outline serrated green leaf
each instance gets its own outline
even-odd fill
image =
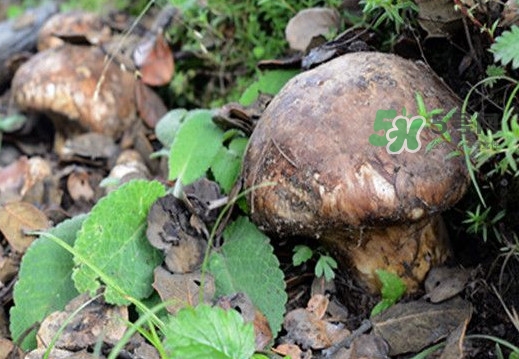
[[[519,67],[519,27],[515,25],[511,25],[510,31],[503,32],[500,36],[496,38],[494,43],[490,49],[494,54],[494,58],[495,62],[500,61],[504,66],[512,62],[512,68],[515,69]]]
[[[253,83],[247,88],[239,99],[239,103],[245,106],[252,104],[258,97],[260,93],[272,94],[273,95],[277,94],[281,88],[285,85],[287,81],[299,73],[299,70],[269,70],[271,71],[266,71],[259,74],[258,80]]]
[[[23,334],[35,324],[39,322],[52,312],[63,309],[68,302],[79,294],[75,288],[71,276],[74,264],[72,254],[48,238],[42,236],[34,241],[25,254],[22,260],[19,272],[19,278],[14,289],[14,300],[15,306],[10,309],[10,330],[15,342],[20,339]],[[72,245],[81,226],[87,215],[81,215],[65,221],[48,231],[53,235]],[[34,349],[36,345],[36,335],[37,325],[28,333],[21,345],[24,350]]]
[[[168,148],[171,146],[178,131],[182,123],[188,112],[187,110],[183,109],[174,109],[165,114],[159,121],[156,126],[155,131],[157,138],[162,144],[164,146]]]
[[[239,137],[232,140],[228,148],[223,145],[215,158],[211,166],[211,170],[216,180],[224,191],[226,193],[230,192],[238,177],[241,171],[242,159],[248,140],[242,137]]]
[[[307,261],[313,256],[313,252],[311,248],[305,245],[296,245],[293,250],[294,253],[292,257],[292,261],[294,266],[298,266]]]
[[[169,160],[169,180],[181,179],[182,184],[187,185],[202,177],[212,164],[214,159],[221,147],[223,135],[223,131],[213,123],[211,112],[207,110],[196,110],[189,113],[178,131],[172,145]]]
[[[184,308],[179,311],[176,316],[172,317],[165,330],[165,346],[169,353],[168,359],[198,359],[202,358],[221,359],[247,359],[253,355],[255,348],[253,327],[251,323],[245,324],[240,314],[234,310],[227,310],[202,304],[194,308]]]
[[[274,336],[280,331],[287,298],[283,273],[279,267],[279,262],[267,237],[262,233],[246,217],[241,217],[227,227],[224,233],[225,241],[220,251],[212,253],[209,262],[209,271],[214,275],[217,296],[242,292],[246,293],[255,305],[267,318]]]
[[[338,268],[337,267],[337,263],[332,257],[325,255],[320,255],[320,256],[316,264],[315,271],[316,276],[319,277],[324,276],[327,282],[335,278],[335,274],[334,269]]]
[[[161,254],[149,244],[145,234],[149,209],[156,199],[164,195],[166,190],[158,181],[150,181],[138,180],[129,182],[100,200],[93,208],[88,219],[83,224],[74,247],[78,254],[87,258],[104,273],[115,281],[126,293],[137,299],[142,299],[148,296],[152,291],[153,270],[162,260]],[[79,292],[89,292],[92,296],[101,286],[100,280],[96,273],[85,265],[76,260],[77,267],[74,269],[73,280]],[[123,296],[112,288],[107,287],[105,293],[105,300],[109,303],[120,305],[125,305],[129,303]]]

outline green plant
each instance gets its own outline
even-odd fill
[[[316,6],[324,6],[338,8],[342,2],[338,0],[329,0],[324,2],[317,0],[305,0],[301,1],[291,0],[278,1],[266,0],[253,0],[237,1],[215,0],[204,4],[190,0],[169,0],[169,2],[182,10],[182,19],[170,29],[169,34],[173,43],[180,44],[182,50],[195,55],[191,58],[177,63],[177,73],[170,86],[175,97],[177,106],[186,107],[215,107],[231,101],[236,101],[257,73],[256,66],[259,60],[280,58],[289,50],[284,37],[284,31],[288,20],[300,10]]]
[[[500,62],[504,65],[511,63],[513,69],[519,68],[519,27],[515,25],[512,25],[509,31],[503,32],[500,36],[495,39],[495,43],[491,46],[490,51],[494,54],[494,58],[495,62]]]
[[[305,245],[296,245],[293,249],[293,254],[292,261],[294,266],[298,266],[306,262],[312,258],[315,253],[318,257],[315,265],[314,272],[317,277],[324,277],[327,282],[335,278],[335,269],[337,269],[338,265],[334,258],[333,258],[326,253],[322,247],[319,247],[315,252],[309,247]]]
[[[176,335],[172,337],[176,323],[186,326],[182,318],[194,316],[193,323],[218,323],[232,338],[223,338],[216,333],[205,332],[205,348],[211,357],[232,358],[243,358],[243,350],[254,352],[254,336],[244,334],[252,330],[250,324],[244,324],[239,314],[222,314],[222,310],[201,305],[184,311],[179,316],[164,320],[155,315],[156,308],[150,308],[144,304],[152,292],[153,269],[163,260],[162,255],[148,243],[145,234],[147,216],[150,208],[156,199],[167,194],[164,186],[156,181],[130,181],[97,202],[88,216],[65,222],[49,233],[41,233],[40,237],[30,249],[20,272],[20,279],[15,290],[15,305],[11,311],[11,327],[15,340],[22,340],[22,335],[52,311],[61,309],[71,297],[84,292],[93,295],[101,291],[106,302],[118,305],[134,305],[142,314],[135,323],[128,323],[131,332],[138,331],[156,347],[162,357],[198,357],[203,346],[196,340],[189,342],[189,338]],[[218,296],[244,292],[259,310],[265,314],[274,335],[280,330],[287,298],[283,275],[268,239],[246,217],[240,217],[228,225],[223,234],[224,243],[218,248],[213,247],[215,236],[224,216],[238,197],[228,199],[210,233],[206,254],[202,268],[213,275]],[[225,193],[229,193],[238,177],[247,140],[244,134],[236,130],[223,131],[214,124],[211,110],[185,110],[178,109],[170,112],[157,126],[157,137],[166,148],[158,153],[169,157],[169,179],[176,184],[171,190],[180,198],[184,197],[183,186],[205,176],[216,179]],[[37,264],[45,263],[42,256],[60,258],[59,268],[49,267],[46,277],[49,281],[48,295],[39,302],[26,293],[37,291],[34,272],[43,270]],[[36,342],[33,330],[23,343],[25,349],[33,348]],[[118,352],[130,336],[125,337],[116,347]],[[114,348],[109,358],[115,358],[117,354]],[[167,355],[165,347],[176,350]],[[163,308],[166,304],[161,302],[157,308]],[[254,353],[253,358],[265,358]],[[56,287],[55,282],[67,284]]]
[[[467,219],[462,222],[469,225],[467,229],[469,233],[480,234],[482,235],[484,241],[486,242],[488,238],[488,231],[490,227],[498,239],[499,237],[498,230],[496,226],[505,216],[505,209],[499,212],[490,218],[490,214],[491,208],[489,207],[482,211],[481,210],[481,206],[482,205],[478,204],[475,211],[466,210]]]
[[[404,25],[409,24],[413,14],[413,12],[418,12],[418,6],[413,1],[407,0],[363,0],[360,2],[363,7],[363,13],[368,17],[366,18],[374,20],[372,27],[375,29],[379,29],[383,25],[390,25],[394,26],[394,30],[396,33],[400,33],[401,29]]]
[[[380,302],[373,308],[371,312],[371,316],[374,316],[382,312],[387,309],[393,305],[405,294],[406,290],[406,286],[402,279],[397,275],[393,273],[380,269],[376,270],[376,274],[382,285],[381,290],[381,294],[382,298]]]
[[[8,133],[16,131],[20,129],[24,125],[27,120],[25,116],[17,114],[16,114],[5,117],[0,117],[0,147],[1,149],[2,141],[2,134],[4,133]]]

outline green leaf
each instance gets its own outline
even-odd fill
[[[181,179],[182,184],[187,185],[202,177],[209,168],[222,145],[223,131],[213,123],[212,118],[211,111],[205,110],[196,110],[189,113],[178,131],[172,145],[169,160],[169,180]]]
[[[233,294],[239,292],[245,292],[255,305],[267,318],[274,336],[280,331],[287,298],[283,273],[279,267],[279,262],[267,237],[262,233],[246,217],[241,217],[227,227],[224,233],[225,241],[219,252],[213,252],[210,257],[209,268],[215,279],[217,296]]]
[[[179,129],[182,123],[188,112],[187,110],[183,109],[174,109],[165,114],[159,121],[155,128],[155,132],[157,139],[161,142],[164,147],[170,148]]]
[[[15,286],[13,295],[15,306],[10,309],[10,330],[14,340],[19,340],[30,328],[35,326],[27,335],[21,345],[24,350],[34,349],[36,345],[36,332],[38,328],[34,325],[42,320],[52,312],[63,309],[68,302],[79,294],[75,288],[71,276],[74,264],[72,254],[48,238],[41,236],[31,244],[23,257],[19,272],[19,278]],[[72,245],[81,226],[87,215],[81,215],[65,221],[48,232]]]
[[[313,252],[311,248],[305,245],[296,245],[293,250],[294,253],[292,257],[292,261],[294,266],[298,266],[307,261],[313,256]]]
[[[253,355],[255,348],[254,330],[251,323],[245,324],[240,314],[234,310],[227,310],[202,304],[194,308],[184,308],[179,311],[176,316],[172,317],[165,330],[165,346],[169,353],[168,358],[175,359],[198,359],[202,358],[221,359],[247,359]]]
[[[260,73],[257,81],[253,82],[244,92],[240,98],[239,103],[245,106],[252,104],[258,97],[260,93],[272,94],[273,95],[277,94],[281,88],[285,85],[287,81],[299,73],[299,70],[271,70]]]
[[[24,116],[20,114],[15,114],[0,119],[0,132],[13,132],[18,130],[22,128],[25,123],[27,122],[27,118]]]
[[[218,182],[225,193],[229,193],[234,185],[241,171],[242,159],[248,140],[243,137],[237,137],[232,140],[228,148],[223,145],[214,159],[211,169],[216,181]]]
[[[382,285],[381,291],[382,301],[380,302],[372,309],[371,316],[378,314],[385,310],[394,304],[403,296],[406,291],[406,286],[402,279],[397,275],[391,272],[379,269],[375,271]]]
[[[155,200],[165,194],[165,188],[157,181],[150,181],[139,180],[129,182],[100,200],[93,208],[89,217],[83,224],[74,247],[78,254],[87,258],[105,274],[116,282],[126,293],[137,299],[142,299],[148,296],[152,291],[153,270],[162,260],[160,253],[150,245],[145,235],[148,211]],[[74,269],[73,280],[79,292],[88,292],[92,295],[100,288],[101,282],[97,274],[83,263],[75,259],[77,267]],[[112,288],[106,287],[105,300],[109,303],[121,305],[125,305],[129,303],[123,296]]]
[[[494,43],[489,50],[494,53],[494,58],[495,62],[501,61],[502,65],[506,65],[512,62],[512,68],[515,69],[519,67],[519,27],[515,25],[511,25],[510,31],[503,32],[500,36],[496,38]]]
[[[336,261],[331,257],[327,255],[320,255],[320,256],[316,264],[315,271],[316,277],[322,277],[323,275],[327,282],[331,280],[336,277],[334,270],[338,266]]]

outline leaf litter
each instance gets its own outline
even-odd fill
[[[278,310],[286,303],[283,272],[267,270],[279,267],[268,241],[244,217],[229,225],[222,238],[216,237],[217,250],[210,258],[209,267],[215,276],[200,273],[211,227],[216,219],[216,208],[228,200],[220,192],[229,193],[233,177],[224,180],[231,157],[238,159],[245,143],[239,136],[234,145],[221,145],[225,134],[212,125],[212,112],[190,113],[187,118],[203,117],[182,131],[207,131],[206,136],[183,157],[203,146],[205,137],[220,137],[203,150],[221,158],[220,164],[203,166],[203,170],[180,167],[165,177],[195,183],[184,187],[185,198],[166,195],[162,186],[154,182],[155,192],[127,195],[144,199],[141,210],[122,200],[120,206],[110,201],[110,209],[100,206],[91,213],[98,218],[89,220],[91,228],[103,218],[122,226],[130,223],[128,240],[147,238],[162,254],[148,256],[145,274],[154,276],[153,287],[164,301],[174,303],[166,307],[170,313],[182,313],[178,322],[169,323],[169,329],[183,338],[180,328],[200,329],[187,325],[191,320],[202,328],[207,318],[220,327],[231,324],[243,331],[243,337],[232,338],[228,343],[243,343],[242,349],[250,351],[250,322],[253,329],[256,349],[265,347],[284,321],[284,343],[277,346],[277,352],[300,358],[309,358],[327,348],[335,349],[341,344],[348,343],[333,354],[333,358],[380,358],[397,353],[415,352],[444,338],[448,338],[442,358],[450,359],[463,355],[463,341],[472,310],[470,304],[456,296],[466,288],[468,273],[455,269],[441,273],[433,270],[426,285],[427,295],[422,299],[396,305],[370,321],[371,330],[348,323],[349,313],[336,305],[336,296],[326,289],[311,297],[306,308],[297,308],[284,315]],[[158,173],[156,168],[169,161],[174,167],[180,158],[154,160],[150,167],[149,155],[153,150],[151,143],[155,135],[150,131],[165,112],[164,105],[156,101],[156,93],[137,81],[130,97],[138,103],[136,111],[148,126],[126,131],[122,140],[90,131],[68,139],[61,145],[60,160],[79,167],[51,176],[56,164],[43,159],[21,157],[10,166],[0,168],[0,185],[1,201],[11,198],[1,209],[22,205],[25,209],[19,217],[25,224],[11,230],[12,215],[2,222],[6,232],[24,233],[29,227],[25,222],[34,216],[42,218],[53,208],[66,211],[60,216],[54,212],[52,219],[66,217],[74,212],[89,212],[102,195],[135,178],[151,178]],[[22,292],[45,283],[45,277],[41,283],[27,282],[27,275],[19,282],[16,306],[11,310],[14,317],[30,313],[28,322],[10,331],[26,344],[35,339],[34,329],[28,337],[22,337],[22,332],[36,325],[52,310],[61,310],[68,303],[67,310],[47,317],[40,328],[42,341],[49,344],[58,323],[69,316],[77,303],[68,301],[77,294],[73,281],[63,281],[63,288],[42,299],[47,310],[32,314],[29,308],[36,302],[23,299]],[[112,345],[119,338],[125,326],[106,327],[103,321],[112,309],[118,319],[127,318],[126,307],[95,302],[96,315],[90,318],[87,312],[72,317],[75,324],[86,321],[93,325],[90,332],[65,331],[59,340],[68,341],[77,350],[99,344],[99,337]],[[57,272],[65,278],[74,272],[88,271],[80,261],[73,262],[71,254],[43,236],[35,241],[24,258],[27,271],[54,272],[49,278],[55,279]],[[346,51],[364,49],[369,37],[361,33],[349,33],[317,47],[302,59],[310,67]],[[214,119],[223,131],[237,128],[249,134],[266,104],[260,102],[260,110],[236,104],[225,105]],[[110,267],[111,255],[125,244],[114,240],[110,249],[92,239],[81,233],[77,249],[86,259],[105,250],[108,255],[104,269],[118,277]],[[5,272],[2,283],[11,281],[17,264],[10,251],[23,253],[29,244],[4,233],[9,245],[0,258],[0,268]],[[49,231],[72,245],[85,217],[78,217]],[[168,50],[161,35],[143,38],[144,57],[159,58]],[[66,31],[59,33],[59,41],[80,41],[97,46],[99,36],[91,33],[79,34]],[[88,285],[76,284],[82,288],[89,288],[92,294],[107,290],[101,278],[90,276]],[[155,84],[171,76],[173,70],[168,62],[165,73],[144,75],[144,83]],[[251,268],[270,279],[265,283],[248,283],[243,274]],[[198,306],[200,297],[208,305],[216,291],[220,298],[216,307],[201,306],[184,311],[185,304]],[[174,146],[174,136],[167,136],[169,129],[156,134],[166,147]],[[187,345],[173,341],[167,345],[181,348],[177,355],[198,345],[195,340]],[[430,36],[443,36],[450,28],[426,28]],[[207,170],[213,171],[218,183],[198,180]],[[141,140],[140,150],[116,159],[122,149],[136,147]],[[129,262],[121,267],[132,268],[137,252],[124,252]],[[106,242],[112,242],[111,227],[104,223],[102,230]],[[86,352],[60,353],[64,357],[91,357]],[[273,75],[262,80],[277,88],[279,76]],[[253,87],[242,101],[249,103],[259,92]],[[108,293],[108,299],[119,304],[123,302],[117,293]],[[107,178],[107,189],[99,193],[100,178]],[[28,200],[45,206],[27,209],[25,205]],[[182,121],[169,125],[178,128],[188,112],[181,110]],[[56,193],[60,181],[66,183],[63,193]],[[70,204],[60,209],[62,197],[70,199]],[[132,221],[124,218],[125,210],[132,212]],[[421,9],[422,22],[431,11]],[[442,26],[457,18],[442,18]],[[30,269],[28,262],[45,266]],[[148,352],[147,359],[157,354],[152,348]],[[150,54],[149,49],[157,46],[158,54]],[[152,283],[143,279],[137,272],[136,281]],[[234,233],[235,228],[247,228],[243,233]],[[255,248],[251,238],[263,244]],[[142,227],[144,222],[148,228],[145,236]],[[423,333],[417,334],[416,327],[423,328]],[[54,258],[55,264],[42,258]],[[83,201],[90,202],[84,206],[77,204]],[[242,257],[248,260],[241,262],[235,260]],[[138,136],[133,131],[147,133]],[[145,103],[155,104],[146,109]],[[144,62],[137,66],[146,69]],[[53,349],[56,356],[61,349]],[[15,202],[22,197],[26,202]],[[231,272],[227,277],[220,273]],[[233,310],[240,312],[241,318]]]

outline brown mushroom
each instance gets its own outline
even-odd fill
[[[19,68],[12,81],[12,95],[17,106],[22,110],[29,110],[49,113],[55,115],[53,119],[60,123],[59,130],[64,132],[81,128],[117,137],[132,124],[137,117],[135,101],[135,91],[136,81],[132,73],[121,70],[117,64],[112,62],[108,64],[105,72],[105,55],[100,48],[87,46],[64,45],[60,47],[50,49],[37,54]],[[62,128],[69,120],[73,120],[72,126],[68,126],[68,131]]]
[[[453,143],[443,143],[427,152],[426,145],[439,136],[429,125],[418,132],[422,147],[416,152],[389,153],[386,147],[372,145],[369,140],[371,135],[385,136],[384,132],[375,130],[375,120],[378,110],[396,109],[399,113],[404,107],[409,117],[417,115],[416,92],[420,92],[428,110],[439,108],[447,111],[460,106],[460,101],[434,73],[424,65],[389,54],[363,52],[347,54],[293,78],[269,104],[252,135],[244,162],[245,187],[254,188],[249,197],[252,219],[265,231],[282,236],[310,236],[323,241],[341,263],[350,264],[359,283],[371,291],[376,291],[380,286],[374,270],[384,269],[397,274],[406,282],[409,291],[416,290],[431,266],[444,261],[449,253],[448,239],[440,214],[460,199],[466,190],[468,177],[462,156],[449,156],[459,141],[460,134],[450,121],[447,126]],[[259,186],[267,182],[274,182],[274,186]]]

